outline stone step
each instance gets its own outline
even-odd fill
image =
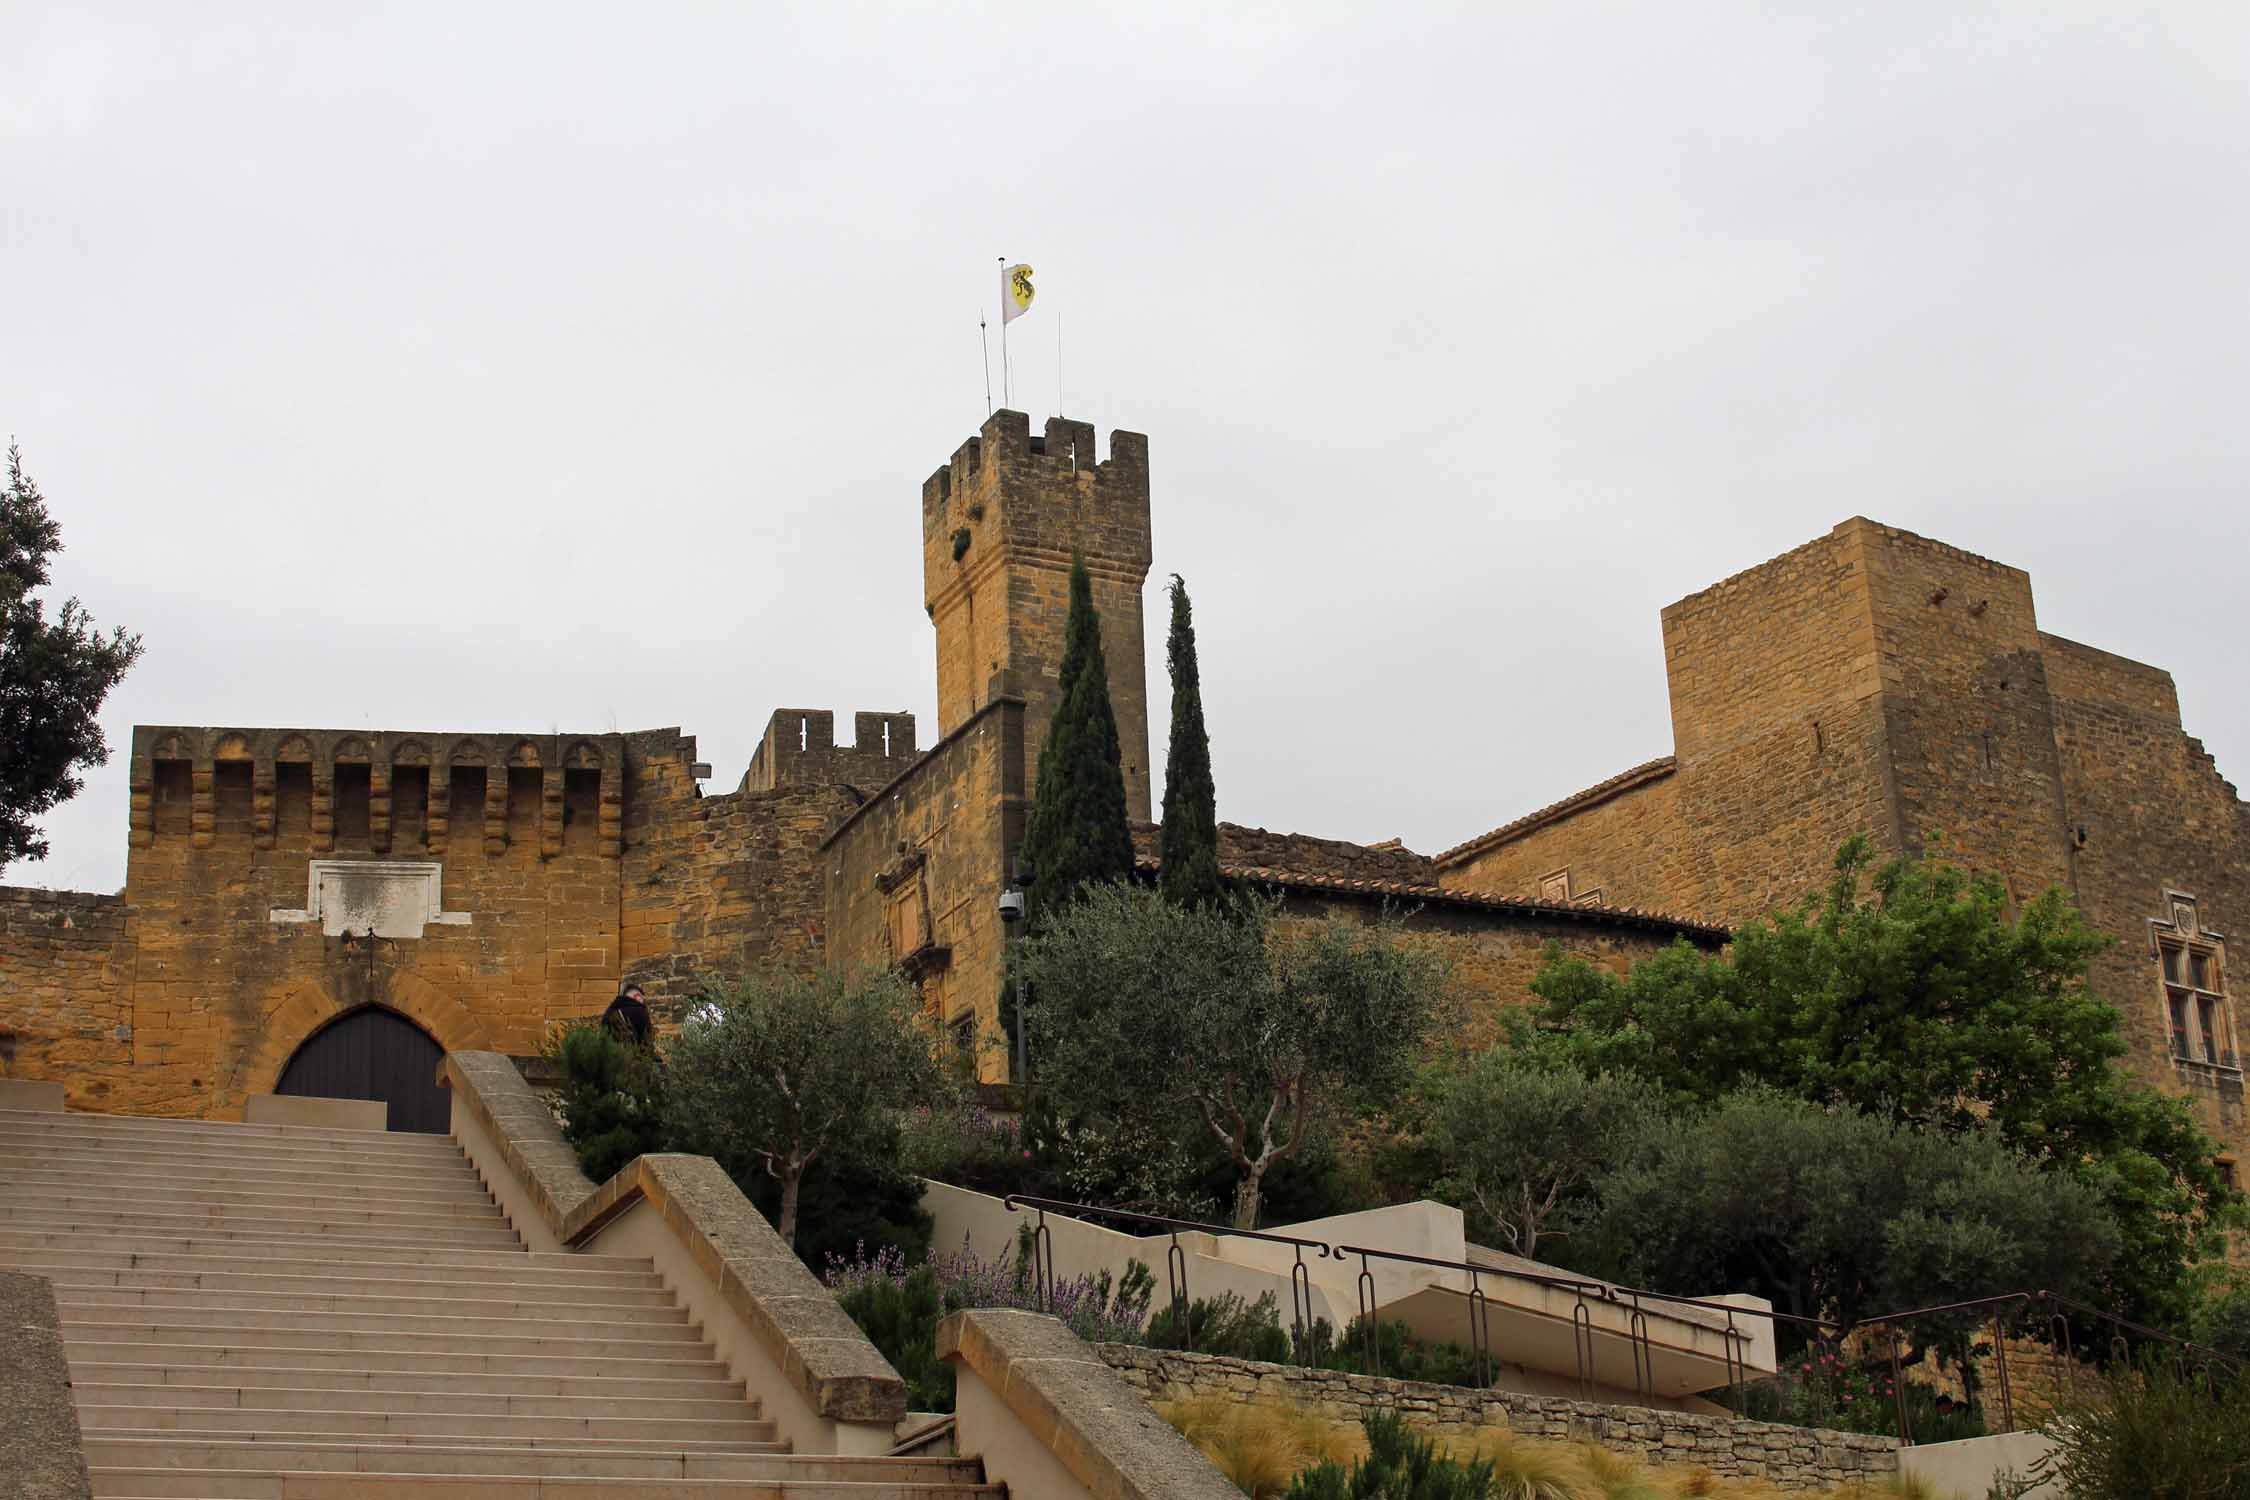
[[[435,1170],[344,1172],[314,1168],[267,1170],[230,1163],[184,1161],[153,1163],[137,1155],[111,1159],[96,1155],[44,1156],[34,1159],[0,1159],[0,1190],[11,1184],[100,1184],[123,1192],[183,1186],[197,1186],[260,1194],[375,1194],[398,1201],[491,1203],[491,1195],[473,1172],[454,1173]]]
[[[552,1257],[584,1261],[580,1266],[533,1264],[525,1253],[492,1265],[426,1265],[404,1260],[373,1264],[355,1255],[310,1256],[198,1255],[158,1252],[74,1250],[65,1255],[51,1247],[15,1247],[0,1235],[0,1265],[53,1277],[67,1270],[85,1275],[150,1276],[201,1278],[184,1283],[121,1280],[110,1284],[226,1284],[211,1279],[259,1275],[274,1290],[287,1278],[326,1279],[346,1275],[383,1278],[389,1285],[414,1287],[502,1283],[563,1289],[663,1290],[663,1283],[644,1258],[636,1262],[641,1269],[619,1268],[595,1262],[593,1257]]]
[[[349,1332],[448,1333],[458,1336],[553,1338],[569,1337],[646,1342],[688,1342],[700,1336],[678,1308],[668,1321],[653,1315],[599,1320],[541,1304],[522,1316],[438,1307],[430,1311],[390,1313],[347,1310],[212,1307],[192,1301],[177,1307],[86,1305],[66,1292],[56,1298],[65,1333],[74,1334],[119,1327],[157,1331],[183,1328],[318,1331],[324,1335]]]
[[[154,1140],[216,1142],[292,1147],[322,1147],[401,1156],[458,1156],[458,1149],[448,1135],[263,1124],[72,1112],[58,1113],[0,1110],[0,1132],[71,1136],[108,1141]]]
[[[102,1406],[82,1397],[77,1405],[82,1428],[88,1432],[110,1427],[209,1433],[401,1433],[472,1440],[490,1436],[618,1438],[660,1444],[679,1438],[719,1442],[770,1442],[776,1439],[773,1423],[746,1414],[729,1419],[640,1417],[473,1415],[445,1411],[325,1408],[305,1410],[258,1408],[164,1408],[140,1406]]]
[[[342,1447],[363,1447],[401,1453],[451,1447],[522,1453],[568,1450],[585,1452],[691,1454],[789,1453],[791,1448],[780,1440],[753,1442],[668,1439],[655,1444],[636,1438],[564,1438],[525,1436],[458,1438],[440,1434],[277,1432],[182,1433],[176,1430],[145,1428],[104,1428],[102,1438],[169,1440],[199,1443],[209,1441],[262,1444],[277,1442]]]
[[[624,1391],[569,1395],[529,1395],[401,1390],[387,1384],[365,1389],[297,1388],[226,1383],[200,1385],[91,1383],[73,1372],[73,1389],[81,1406],[162,1408],[167,1411],[235,1409],[249,1411],[381,1411],[394,1414],[663,1419],[727,1422],[755,1418],[758,1412],[747,1400],[722,1395],[693,1398],[657,1398]]]
[[[491,1396],[611,1397],[621,1392],[635,1398],[698,1401],[728,1400],[748,1405],[743,1386],[713,1360],[697,1375],[664,1376],[623,1370],[562,1374],[461,1373],[375,1366],[372,1362],[387,1357],[362,1353],[326,1368],[301,1363],[262,1367],[239,1363],[197,1363],[187,1359],[163,1363],[103,1362],[71,1356],[70,1367],[74,1386],[231,1387],[238,1390],[361,1391],[375,1390]]]
[[[60,1205],[50,1206],[12,1205],[6,1222],[11,1229],[107,1234],[141,1232],[195,1236],[238,1235],[245,1239],[270,1240],[277,1235],[339,1243],[364,1242],[461,1248],[522,1248],[521,1241],[503,1219],[487,1224],[469,1221],[447,1226],[411,1225],[397,1226],[360,1222],[292,1221],[283,1225],[253,1217],[217,1218],[207,1213],[186,1214]]]
[[[449,1140],[444,1150],[410,1155],[381,1150],[357,1150],[320,1144],[274,1145],[256,1142],[217,1142],[111,1139],[51,1132],[0,1130],[0,1158],[24,1163],[64,1157],[113,1162],[181,1165],[187,1167],[226,1166],[255,1171],[322,1171],[347,1175],[431,1174],[449,1180],[477,1177],[476,1169]]]
[[[939,1484],[980,1483],[981,1467],[976,1460],[950,1457],[879,1458],[756,1452],[631,1451],[577,1448],[501,1449],[474,1447],[332,1444],[282,1441],[249,1443],[181,1436],[121,1438],[97,1437],[86,1442],[86,1460],[93,1467],[349,1473],[497,1475],[559,1478],[761,1480],[790,1477]]]
[[[487,1247],[317,1235],[260,1234],[253,1230],[186,1233],[138,1232],[105,1225],[76,1228],[39,1223],[20,1224],[12,1215],[0,1231],[0,1248],[60,1249],[69,1253],[168,1254],[210,1257],[349,1258],[368,1265],[424,1265],[432,1267],[493,1267],[518,1264],[529,1267],[651,1265],[647,1258],[525,1251],[520,1244]]]
[[[476,1333],[450,1320],[421,1320],[444,1324],[438,1333],[425,1327],[364,1329],[310,1326],[310,1318],[279,1327],[198,1319],[195,1323],[155,1321],[144,1315],[137,1318],[91,1318],[67,1321],[61,1330],[67,1351],[75,1358],[79,1349],[91,1347],[210,1347],[238,1350],[282,1350],[319,1353],[382,1352],[419,1355],[456,1353],[484,1357],[526,1357],[603,1360],[676,1360],[709,1358],[708,1346],[692,1341],[686,1329],[660,1328],[653,1337],[636,1327],[618,1335],[592,1333],[582,1325],[539,1324],[503,1333]]]
[[[476,1175],[476,1167],[451,1137],[415,1137],[430,1144],[418,1150],[403,1152],[385,1146],[333,1142],[179,1139],[12,1129],[0,1123],[0,1141],[17,1161],[65,1157],[140,1164],[173,1163],[202,1164],[263,1172],[342,1171],[389,1175],[432,1173],[451,1179]],[[369,1137],[376,1142],[391,1138]]]
[[[346,1189],[316,1193],[273,1193],[186,1184],[165,1187],[127,1186],[111,1190],[97,1178],[64,1183],[9,1184],[1,1194],[10,1203],[32,1211],[57,1207],[132,1210],[264,1221],[279,1225],[311,1219],[334,1222],[443,1227],[506,1222],[491,1200],[451,1203],[392,1202],[378,1195],[354,1193]]]
[[[227,1442],[319,1444],[333,1448],[379,1448],[390,1453],[417,1453],[425,1448],[492,1448],[500,1453],[546,1453],[554,1448],[575,1448],[586,1453],[787,1453],[791,1448],[777,1437],[770,1442],[711,1442],[701,1437],[671,1437],[656,1445],[635,1437],[446,1437],[441,1433],[182,1433],[174,1428],[103,1428],[103,1437],[166,1437],[194,1442]]]
[[[551,1353],[488,1351],[484,1341],[428,1337],[417,1347],[363,1347],[311,1337],[301,1343],[265,1344],[127,1342],[78,1339],[65,1334],[64,1347],[73,1371],[178,1369],[201,1376],[224,1370],[230,1379],[297,1374],[331,1377],[343,1385],[398,1385],[413,1379],[518,1379],[543,1383],[581,1381],[667,1386],[732,1380],[706,1346],[686,1349],[671,1343],[640,1346],[647,1354],[594,1355],[592,1345],[553,1340]],[[409,1336],[383,1336],[378,1343],[404,1342]]]
[[[108,1500],[282,1500],[964,1500],[1007,1496],[1004,1486],[956,1480],[928,1483],[911,1480],[833,1479],[812,1474],[760,1479],[633,1479],[470,1475],[101,1469],[92,1472],[92,1494]]]
[[[599,1321],[657,1325],[687,1322],[686,1312],[668,1294],[589,1289],[562,1299],[546,1294],[549,1289],[502,1284],[450,1289],[452,1295],[409,1292],[374,1279],[340,1280],[335,1291],[108,1286],[56,1280],[55,1299],[67,1319],[73,1310],[248,1311],[295,1317],[301,1314],[334,1314]]]

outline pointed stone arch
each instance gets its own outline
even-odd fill
[[[290,987],[277,1002],[264,1011],[256,1038],[240,1053],[239,1086],[243,1094],[271,1093],[291,1058],[309,1037],[350,1011],[364,1008],[365,1002],[339,1000],[307,980]],[[471,1011],[433,985],[409,973],[391,975],[378,1003],[423,1027],[445,1051],[491,1050],[493,1041],[485,1026]]]

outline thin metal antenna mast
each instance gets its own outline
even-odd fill
[[[984,391],[986,398],[989,418],[992,412],[993,406],[990,389],[990,372],[988,327],[986,318],[980,313],[979,323],[980,331],[980,347],[982,351],[984,375]]]

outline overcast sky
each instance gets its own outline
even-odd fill
[[[0,415],[65,528],[58,584],[148,644],[103,717],[117,755],[49,825],[55,853],[5,879],[107,891],[123,883],[128,732],[134,722],[537,731],[685,726],[730,791],[774,706],[915,710],[936,735],[932,634],[921,605],[918,484],[986,415],[976,318],[996,305],[998,255],[1037,267],[1038,304],[1012,331],[1016,406],[1149,434],[1157,553],[1148,596],[1154,757],[1163,758],[1162,576],[1182,572],[1194,596],[1222,818],[1434,851],[1670,747],[1659,608],[1863,512],[2030,570],[2043,628],[2168,667],[2223,772],[2250,773],[2242,556],[2250,534],[2250,6],[2213,4],[1529,4],[883,10],[836,6],[4,4],[0,2]]]

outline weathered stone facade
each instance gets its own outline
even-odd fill
[[[0,992],[8,997],[0,1013],[0,1075],[38,1080],[59,1079],[85,1068],[99,1075],[114,1072],[132,1042],[132,1011],[115,963],[127,911],[122,897],[0,888]]]
[[[1787,1489],[1822,1490],[1897,1473],[1899,1442],[1891,1438],[1748,1421],[1726,1416],[1584,1402],[1565,1398],[1382,1378],[1131,1345],[1095,1345],[1105,1362],[1151,1402],[1205,1398],[1293,1403],[1337,1422],[1354,1423],[1377,1411],[1396,1411],[1413,1427],[1434,1434],[1463,1436],[1498,1425],[1527,1437],[1560,1441],[1590,1439],[1610,1449],[1652,1462],[1709,1469],[1714,1475],[1761,1479]]]
[[[2240,1058],[2225,982],[2225,938],[2250,918],[2250,810],[2183,726],[2168,673],[2039,631],[2028,574],[1908,532],[1854,517],[1822,538],[1674,604],[1662,613],[1675,751],[1437,856],[1439,875],[1450,889],[1656,907],[1727,925],[1793,903],[1826,882],[1833,853],[1850,834],[1867,833],[1884,854],[1928,847],[2003,879],[2019,900],[2059,885],[2117,945],[2097,962],[2094,987],[2123,1013],[2134,1071],[2164,1087],[2194,1094],[2223,1142],[2245,1145]],[[2209,991],[2182,982],[2188,1022],[2184,1045],[2173,1037],[2163,951],[2208,955]]]
[[[934,632],[940,735],[923,749],[911,713],[858,713],[845,745],[828,710],[778,709],[734,792],[706,794],[694,739],[678,731],[525,735],[156,726],[133,734],[127,887],[119,897],[0,890],[0,1058],[17,1077],[66,1081],[74,1107],[225,1117],[274,1084],[305,1041],[333,1020],[373,1005],[408,1018],[444,1048],[534,1052],[553,1022],[594,1013],[630,978],[669,1016],[707,980],[759,964],[900,964],[989,1080],[1007,1072],[996,1023],[1009,934],[997,917],[1057,692],[1071,557],[1083,556],[1093,578],[1144,867],[1154,869],[1141,592],[1152,556],[1146,439],[1117,431],[1100,459],[1088,424],[998,412],[921,487],[925,602]],[[2244,899],[2245,811],[2179,721],[2164,673],[2038,633],[2023,573],[1860,520],[1664,612],[1677,751],[1442,856],[1222,825],[1222,867],[1309,914],[1399,912],[1455,961],[1465,1043],[1486,1041],[1556,943],[1615,968],[1679,938],[1716,946],[1732,922],[1803,894],[1845,836],[1866,828],[1888,849],[1943,828],[1950,848],[2027,892],[2061,881],[2123,945],[2103,962],[2102,985],[2133,1017],[2137,1066],[2203,1093],[2237,1136],[2242,1074],[2221,1062],[2172,1061],[2156,955],[2165,944],[2220,954]]]
[[[1008,935],[996,911],[1023,829],[1040,742],[1055,703],[1072,555],[1084,556],[1095,585],[1134,814],[1150,808],[1141,590],[1151,559],[1146,439],[1115,432],[1101,460],[1090,425],[1057,419],[1035,437],[1021,413],[999,412],[924,485],[920,502],[928,610],[935,633],[941,735],[922,749],[913,714],[858,713],[846,744],[828,710],[777,709],[735,791],[706,795],[694,740],[675,729],[588,736],[157,726],[134,731],[127,887],[119,897],[0,891],[0,1039],[14,1076],[65,1081],[74,1108],[231,1117],[249,1095],[271,1091],[298,1050],[332,1021],[372,1006],[406,1017],[446,1050],[536,1051],[552,1023],[598,1012],[626,979],[642,983],[663,1018],[710,980],[755,965],[898,963],[914,978],[933,1014],[995,1079],[1007,1066],[995,1041]],[[1609,955],[1712,932],[1635,914],[1567,913],[1443,893],[1429,859],[1408,851],[1230,828],[1231,862],[1242,875],[1297,890],[1309,909],[1370,910],[1405,893],[1493,993],[1487,1006],[1514,1002],[1549,937]]]

